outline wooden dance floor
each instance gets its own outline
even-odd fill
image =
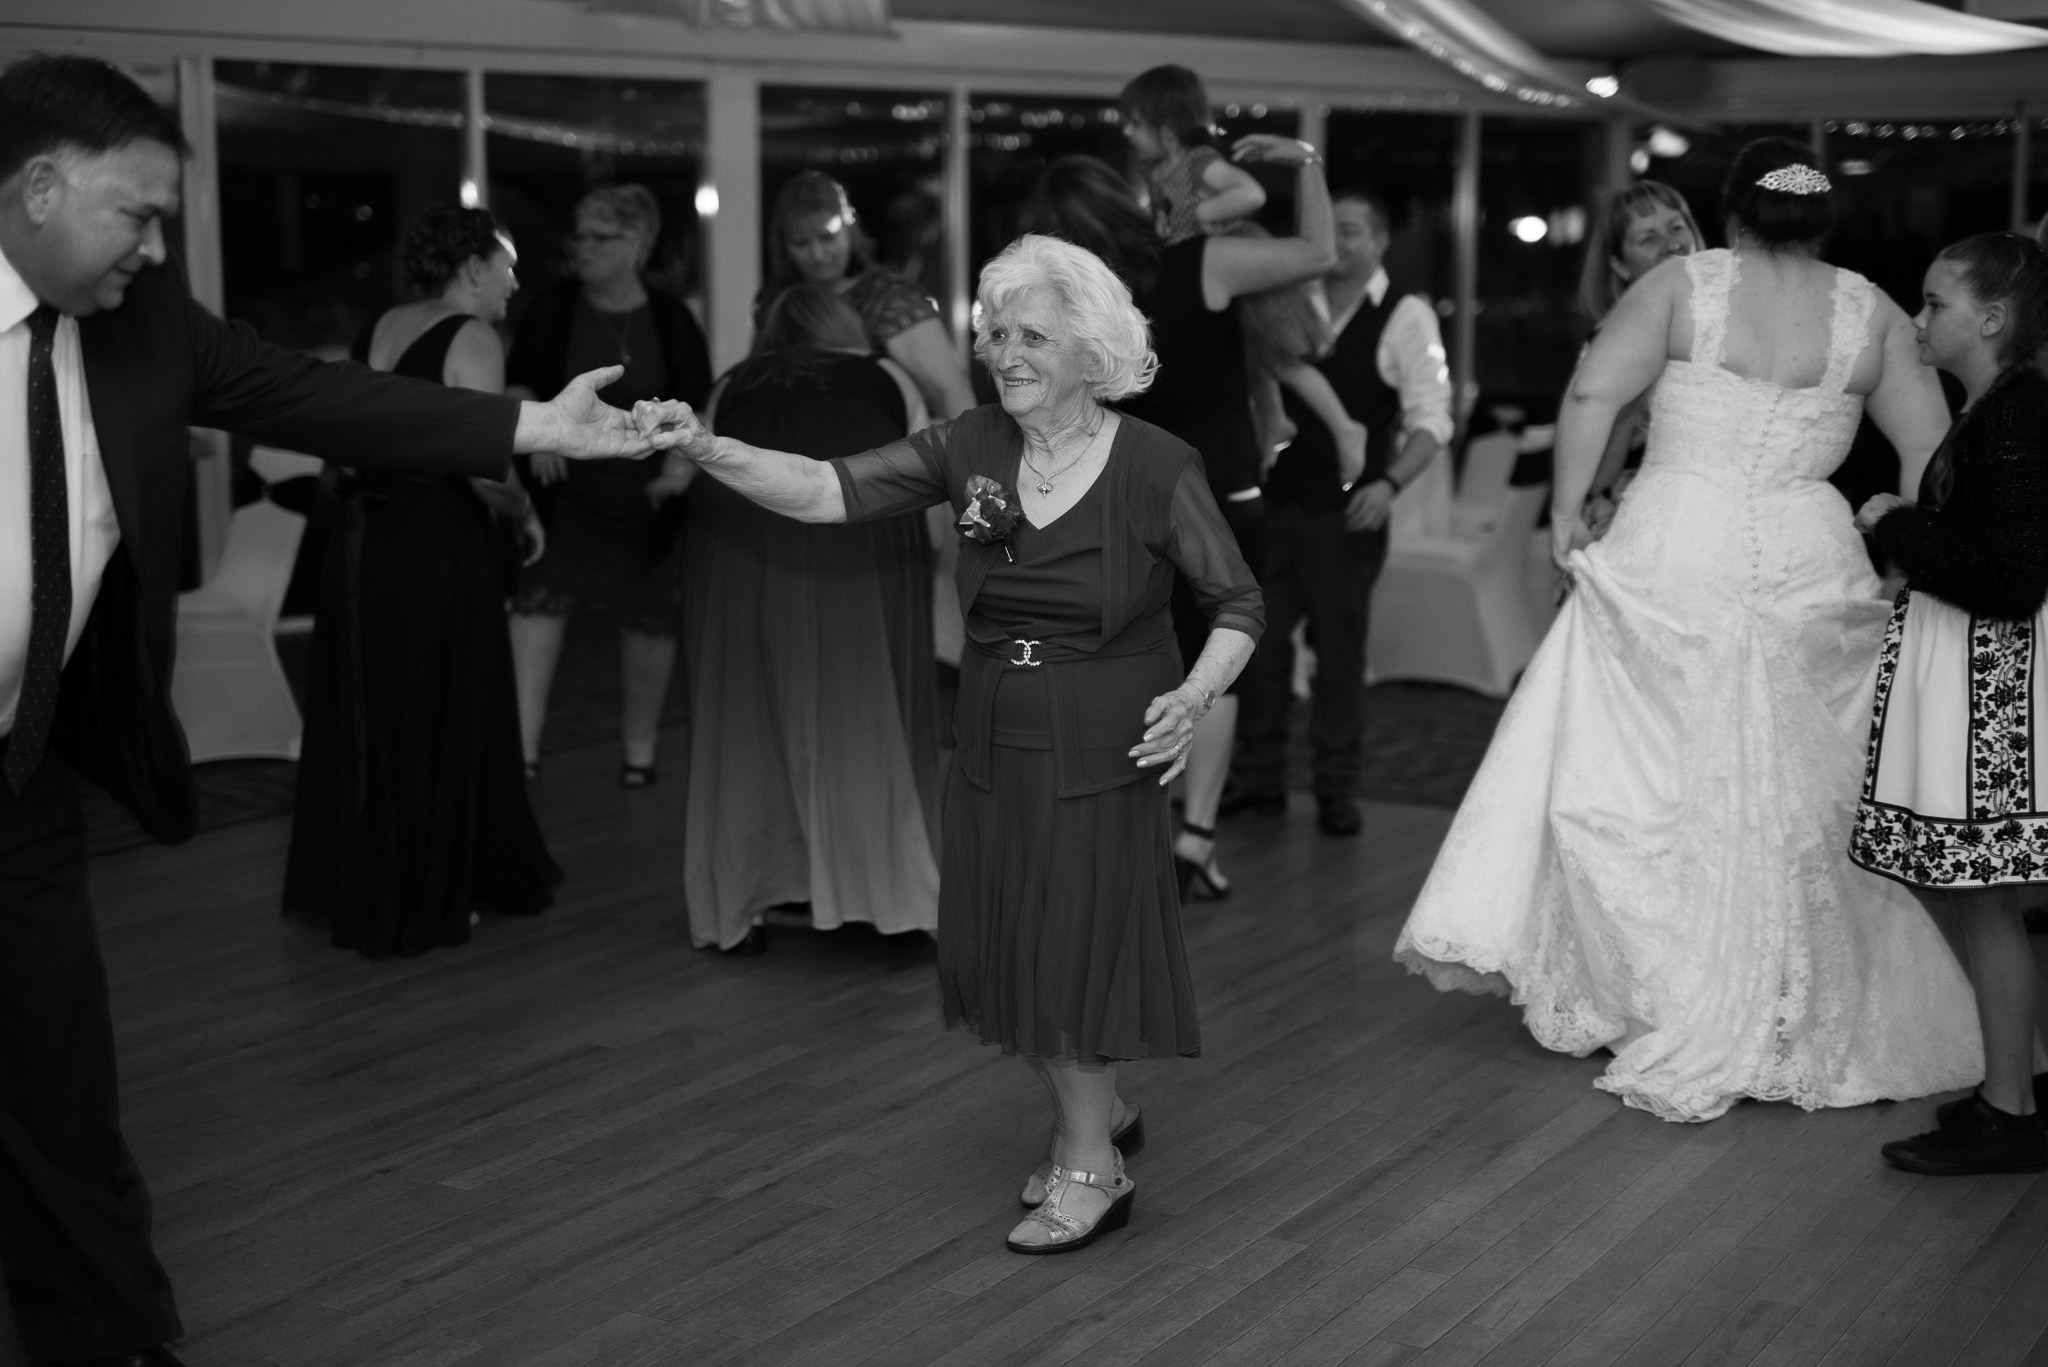
[[[366,1367],[780,1364],[1468,1364],[2001,1364],[2048,1358],[2048,1180],[1923,1180],[1883,1167],[1877,1145],[1928,1123],[1929,1102],[1822,1113],[1751,1104],[1708,1126],[1667,1125],[1591,1089],[1599,1064],[1542,1052],[1499,999],[1438,995],[1388,962],[1389,947],[1449,819],[1441,809],[1375,806],[1358,841],[1320,837],[1305,797],[1284,823],[1226,826],[1223,853],[1240,893],[1186,916],[1207,1048],[1201,1060],[1130,1068],[1126,1089],[1148,1115],[1133,1225],[1078,1254],[1032,1259],[1003,1251],[1019,1181],[1044,1151],[1039,1092],[1019,1064],[939,1028],[928,944],[784,930],[760,960],[693,952],[680,896],[681,785],[622,792],[608,747],[555,757],[537,791],[543,822],[569,877],[560,906],[538,921],[487,920],[469,947],[373,964],[275,913],[287,826],[275,818],[103,859],[93,869],[123,1053],[127,1130],[157,1198],[159,1246],[182,1297],[191,1367]],[[0,1365],[18,1367],[11,1327],[0,1326]]]

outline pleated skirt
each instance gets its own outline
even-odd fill
[[[1053,750],[993,747],[988,791],[969,783],[955,762],[944,801],[942,875],[938,914],[938,964],[946,1025],[964,1025],[1006,1052],[1086,1064],[1198,1055],[1201,1042],[1180,922],[1167,793],[1149,776],[1105,792],[1057,798]]]

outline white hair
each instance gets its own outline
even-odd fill
[[[987,358],[989,320],[1025,290],[1043,287],[1051,292],[1076,344],[1095,354],[1099,372],[1090,384],[1091,393],[1098,399],[1115,400],[1144,391],[1151,384],[1160,363],[1151,347],[1148,321],[1136,307],[1126,284],[1096,255],[1061,238],[1026,233],[983,266],[977,292],[979,310],[974,347],[977,357]]]

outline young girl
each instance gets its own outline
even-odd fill
[[[1939,1175],[2042,1170],[2048,1163],[2041,1108],[2048,1099],[2048,1075],[2029,1075],[2047,1063],[2035,1026],[2036,970],[2019,903],[2021,887],[2048,882],[2048,812],[2035,775],[2048,772],[2048,562],[2048,380],[2036,365],[2048,328],[2048,255],[2030,238],[2000,232],[1973,237],[1946,248],[1928,270],[1916,330],[1921,361],[1951,373],[1965,387],[1966,407],[1926,469],[1915,505],[1887,493],[1868,500],[1856,519],[1906,577],[1883,648],[1864,788],[1849,848],[1855,863],[1908,885],[1929,907],[1953,910],[1976,989],[1986,1077],[1973,1096],[1939,1109],[1937,1130],[1884,1145],[1886,1160],[1909,1171]]]
[[[1134,78],[1118,96],[1123,129],[1144,167],[1156,229],[1169,247],[1204,233],[1226,232],[1264,236],[1264,231],[1247,220],[1265,204],[1265,192],[1250,174],[1230,164],[1213,145],[1212,107],[1198,74],[1185,67],[1164,64]],[[1319,281],[1248,295],[1239,303],[1262,453],[1266,462],[1295,435],[1279,398],[1280,383],[1294,391],[1333,435],[1346,487],[1365,471],[1366,428],[1348,414],[1327,378],[1310,363],[1327,355],[1333,342],[1328,303]]]

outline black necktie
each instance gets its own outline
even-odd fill
[[[58,313],[46,304],[31,314],[27,398],[30,475],[31,625],[21,690],[6,751],[5,777],[16,794],[22,792],[41,761],[54,716],[72,610],[72,583],[65,459],[53,363],[53,347]]]

